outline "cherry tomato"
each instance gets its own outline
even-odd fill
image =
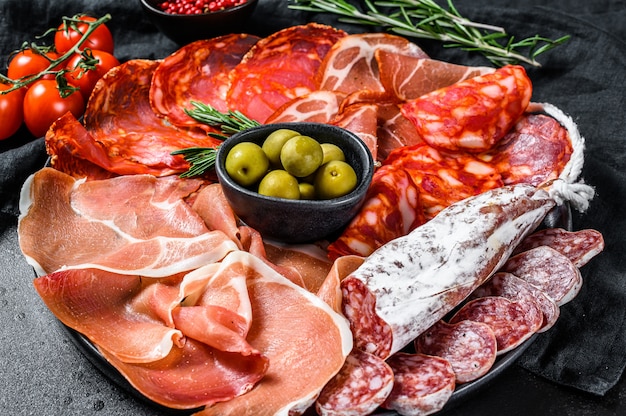
[[[30,49],[26,49],[19,52],[12,57],[8,65],[7,74],[8,78],[15,80],[19,79],[23,77],[37,74],[47,69],[51,62],[44,56]],[[49,52],[45,54],[51,60],[57,59],[59,55],[53,52]],[[55,76],[50,74],[49,78],[53,78]],[[53,68],[55,71],[57,68]]]
[[[63,22],[56,30],[54,40],[55,47],[58,53],[63,54],[71,49],[82,37],[89,26],[85,23],[81,23],[77,24],[77,32],[70,24],[66,26]],[[85,42],[81,45],[80,50],[87,48],[94,50],[101,50],[113,54],[114,50],[114,43],[112,34],[108,28],[103,23],[93,31]],[[78,20],[89,22],[98,20],[89,16],[80,16]]]
[[[23,121],[23,105],[25,90],[21,88],[6,94],[0,94],[0,120],[3,120],[0,124],[0,140],[6,139],[13,135],[20,127]],[[4,91],[12,87],[10,85],[0,83],[0,91]]]
[[[32,84],[26,93],[24,99],[24,121],[28,129],[34,136],[39,137],[43,136],[51,125],[55,120],[69,111],[77,118],[81,117],[85,108],[84,100],[80,92],[75,91],[66,98],[62,98],[57,87],[57,82],[54,80],[38,80]]]
[[[90,70],[79,66],[81,60],[86,61],[90,60],[79,54],[74,55],[68,62],[66,67],[70,72],[67,73],[66,78],[71,85],[79,88],[81,93],[86,101],[89,97],[97,81],[112,68],[118,66],[120,63],[113,55],[107,52],[98,50],[92,50],[85,52],[99,62],[95,64],[95,69]]]

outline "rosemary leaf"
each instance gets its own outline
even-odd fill
[[[179,175],[182,178],[188,178],[198,176],[202,176],[214,167],[219,146],[215,148],[203,147],[194,147],[182,149],[171,152],[172,155],[182,155],[190,165],[189,169],[185,172]]]
[[[570,37],[566,36],[553,40],[537,35],[515,42],[513,37],[508,35],[504,29],[496,26],[471,21],[460,14],[451,0],[447,0],[447,9],[430,0],[365,0],[363,11],[347,0],[291,0],[288,8],[318,13],[322,12],[338,15],[340,21],[345,23],[377,26],[399,35],[441,41],[445,47],[454,47],[467,51],[480,53],[492,63],[498,66],[524,63],[534,66],[541,66],[536,57],[566,42]]]

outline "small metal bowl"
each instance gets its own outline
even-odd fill
[[[248,225],[260,232],[263,237],[286,243],[302,243],[322,240],[341,231],[358,212],[363,203],[374,173],[374,163],[370,151],[360,138],[347,130],[331,125],[316,123],[277,123],[262,126],[243,131],[230,137],[221,145],[216,158],[216,173],[226,198],[237,216]],[[314,138],[321,143],[334,143],[343,150],[347,161],[354,169],[357,175],[357,186],[351,193],[338,198],[323,200],[294,200],[265,196],[238,184],[227,174],[225,167],[225,160],[228,153],[233,146],[241,142],[253,142],[260,145],[271,132],[283,128],[291,129]]]
[[[258,0],[249,0],[244,4],[218,11],[201,14],[184,15],[167,13],[160,10],[158,5],[163,0],[140,0],[142,8],[156,27],[165,35],[181,46],[197,40],[206,39],[227,34],[245,32],[245,25],[257,6]]]

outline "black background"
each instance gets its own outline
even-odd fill
[[[462,14],[474,20],[504,27],[519,39],[538,34],[551,38],[572,35],[568,43],[540,57],[542,68],[527,68],[534,85],[533,102],[550,102],[572,116],[586,140],[584,180],[596,188],[596,195],[587,213],[574,215],[574,229],[593,228],[603,232],[607,245],[605,251],[582,270],[585,283],[578,297],[562,309],[562,315],[556,327],[538,337],[519,360],[485,388],[444,413],[450,415],[626,415],[626,381],[621,377],[626,361],[626,276],[623,252],[626,229],[624,224],[626,133],[626,1],[588,0],[456,0],[454,4]],[[44,164],[46,156],[41,139],[34,139],[23,128],[16,136],[0,143],[0,409],[4,414],[89,415],[159,415],[159,411],[126,393],[104,376],[83,356],[39,299],[32,286],[33,273],[19,252],[16,230],[19,190],[26,177]],[[133,58],[164,58],[179,46],[162,36],[142,13],[139,1],[44,1],[0,0],[0,63],[4,72],[8,55],[21,44],[60,22],[61,17],[88,11],[98,16],[109,13],[114,17],[108,25],[114,33],[117,57],[122,61]],[[340,25],[332,18],[287,10],[287,1],[261,0],[256,13],[244,30],[262,36],[284,27],[313,20]],[[482,57],[458,50],[442,48],[438,42],[415,40],[433,58],[469,65],[488,65]],[[361,31],[355,27],[341,26],[350,31]]]

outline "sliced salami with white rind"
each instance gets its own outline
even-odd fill
[[[501,296],[517,302],[533,302],[541,309],[543,316],[543,322],[542,327],[536,332],[543,332],[552,327],[560,315],[560,309],[556,302],[552,299],[542,290],[532,285],[526,281],[510,273],[500,272],[494,275],[491,279],[476,290],[471,297]]]
[[[543,315],[537,305],[529,302],[515,302],[500,296],[489,296],[470,300],[450,319],[450,323],[456,323],[464,320],[468,320],[485,323],[491,327],[495,334],[498,346],[498,356],[519,346],[539,330],[543,322]]]
[[[455,375],[450,363],[444,358],[420,354],[397,353],[387,360],[394,373],[394,386],[389,396],[382,407],[395,410],[402,415],[413,416],[421,416],[433,414],[442,409],[451,396],[455,388]]]
[[[454,371],[457,383],[463,383],[475,380],[487,373],[494,364],[497,354],[497,343],[495,335],[491,327],[483,323],[472,321],[461,321],[455,324],[450,324],[443,321],[439,321],[415,340],[416,350],[421,353],[441,357],[449,361]]]
[[[592,229],[586,229],[574,231],[570,231],[560,228],[547,228],[538,231],[525,238],[514,251],[513,255],[541,246],[549,246],[569,258],[575,266],[579,268],[585,265],[594,257],[604,249],[604,240],[601,233]]]
[[[578,293],[582,285],[582,277],[579,270],[566,256],[547,246],[541,246],[516,255],[510,258],[502,268],[502,270],[513,274],[523,279],[542,290],[560,306],[572,300]]]
[[[341,370],[325,386],[315,404],[317,413],[322,416],[357,416],[371,414],[385,401],[392,389],[394,381],[394,375],[390,366],[383,360],[378,357],[359,350],[354,349],[347,358]]]

